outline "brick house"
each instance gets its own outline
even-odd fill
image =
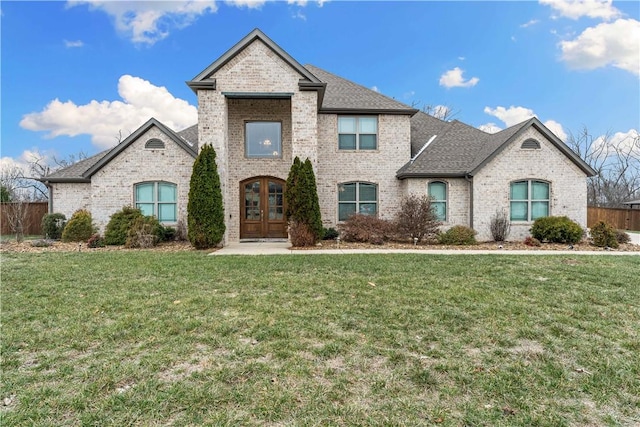
[[[71,215],[76,209],[87,208],[102,231],[113,213],[127,205],[140,207],[146,214],[155,214],[164,224],[186,223],[189,181],[193,162],[201,145],[210,143],[216,151],[226,217],[225,243],[246,239],[287,237],[283,197],[285,182],[294,157],[309,158],[314,166],[323,223],[331,228],[356,211],[389,219],[393,218],[403,197],[409,194],[429,194],[444,227],[460,224],[475,228],[481,241],[490,239],[488,225],[497,211],[505,211],[512,220],[511,240],[525,238],[535,217],[550,215],[566,215],[586,227],[587,209],[586,178],[596,173],[538,120],[534,118],[491,135],[458,121],[445,122],[312,65],[302,66],[257,28],[187,83],[198,96],[198,124],[177,133],[153,118],[115,147],[43,178],[50,190],[50,211]]]

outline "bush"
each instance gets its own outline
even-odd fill
[[[457,225],[452,227],[445,232],[441,234],[438,239],[440,244],[451,245],[473,245],[477,243],[476,238],[475,240],[476,231],[471,228],[461,225]]]
[[[415,238],[419,243],[424,238],[434,237],[438,233],[438,228],[441,224],[437,219],[436,215],[431,206],[431,198],[426,195],[421,196],[411,195],[401,200],[400,209],[396,217],[396,226],[398,234],[404,237],[409,238],[413,241]]]
[[[290,169],[287,179],[287,185],[285,190],[286,212],[287,218],[291,225],[302,224],[306,224],[314,237],[314,243],[323,237],[323,230],[315,176],[312,164],[308,158],[303,162],[296,156]]]
[[[125,243],[125,247],[130,248],[149,248],[155,246],[160,240],[160,231],[162,227],[154,216],[145,216],[135,219],[131,227],[128,232],[127,238]]]
[[[621,230],[616,230],[616,239],[619,244],[625,244],[630,242],[631,240],[629,234]]]
[[[490,225],[490,232],[492,237],[494,241],[499,242],[505,242],[510,232],[510,220],[508,216],[504,210],[501,211],[497,211],[495,215],[491,218]]]
[[[168,226],[162,226],[160,223],[160,227],[161,233],[160,240],[164,242],[172,241],[176,240],[176,237],[177,233],[176,228],[175,228]]]
[[[144,216],[140,209],[134,208],[129,206],[125,206],[119,211],[111,215],[109,222],[105,229],[104,240],[106,245],[125,245],[129,231],[136,220]]]
[[[539,247],[541,246],[541,242],[537,239],[531,236],[529,236],[525,238],[524,243],[526,246]]]
[[[290,224],[289,229],[289,233],[292,246],[297,247],[304,247],[313,246],[316,241],[315,236],[308,224],[302,223],[294,222]]]
[[[389,221],[372,216],[359,214],[352,214],[348,220],[338,226],[342,235],[344,241],[349,242],[361,242],[379,245],[390,239],[395,230],[394,224]]]
[[[339,238],[339,233],[336,229],[332,228],[323,228],[323,240],[335,240],[338,236]]]
[[[64,228],[61,238],[65,242],[85,242],[95,233],[95,227],[93,226],[91,213],[86,210],[77,210],[72,216]]]
[[[543,242],[560,243],[569,243],[571,244],[579,242],[582,238],[584,232],[580,225],[565,216],[560,217],[554,216],[549,216],[536,219],[530,231],[533,237]]]
[[[87,241],[87,246],[90,248],[100,248],[105,247],[105,242],[103,238],[100,234],[96,233],[95,232]]]
[[[617,248],[618,246],[617,235],[616,231],[612,226],[608,224],[603,221],[600,221],[593,226],[592,225],[590,232],[593,244],[599,247],[606,247]]]
[[[43,216],[41,224],[42,226],[42,231],[46,239],[50,239],[59,240],[66,224],[66,216],[61,213],[53,213],[51,214],[47,214]]]

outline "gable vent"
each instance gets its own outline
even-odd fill
[[[541,147],[539,141],[538,141],[534,139],[527,139],[522,143],[521,148],[524,149],[540,149]]]
[[[166,147],[165,146],[164,142],[158,139],[149,139],[145,144],[145,149],[163,149]]]

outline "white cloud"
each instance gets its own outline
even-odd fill
[[[527,28],[531,26],[535,25],[539,23],[539,20],[535,19],[533,19],[525,23],[520,25],[521,28]]]
[[[238,7],[246,7],[250,9],[257,9],[259,8],[266,3],[266,0],[228,0],[224,3],[230,5]]]
[[[596,18],[606,20],[614,19],[621,16],[621,12],[612,5],[612,0],[540,0],[540,4],[548,5],[560,14],[560,16],[576,20],[582,17]]]
[[[83,47],[85,43],[80,40],[72,41],[64,40],[65,47],[70,48],[74,48]]]
[[[463,77],[463,70],[456,66],[454,69],[447,71],[440,77],[439,84],[447,88],[458,87],[473,87],[479,82],[479,78],[475,77],[465,81]]]
[[[374,85],[374,86],[371,87],[371,91],[372,90],[375,92],[380,93],[380,91],[378,87]]]
[[[562,58],[571,67],[577,69],[593,69],[610,65],[640,76],[640,21],[632,19],[619,19],[612,23],[602,23],[594,27],[588,28],[573,40],[561,42]]]
[[[632,153],[636,156],[640,156],[640,132],[635,129],[631,129],[627,132],[616,132],[615,134],[608,136],[600,136],[594,141],[593,148],[594,152],[598,150],[604,145],[606,146],[604,152],[608,155],[613,155],[617,152],[624,153]]]
[[[62,102],[57,99],[53,100],[40,112],[35,112],[23,116],[19,126],[32,131],[48,131],[47,137],[51,138],[63,135],[74,136],[81,134],[90,134],[94,145],[102,150],[116,145],[119,132],[126,134],[136,129],[150,118],[154,117],[174,130],[180,130],[197,122],[197,109],[186,101],[175,97],[164,87],[158,87],[143,79],[124,74],[118,81],[118,92],[123,101],[92,101],[84,105],[76,105],[73,101]]]
[[[68,0],[67,5],[71,7],[87,3],[91,9],[103,11],[113,18],[117,31],[130,38],[134,43],[138,43],[151,45],[168,36],[171,30],[185,27],[191,24],[201,15],[216,12],[217,8],[214,0],[164,1],[130,1],[86,0]],[[247,0],[240,3],[259,3]]]
[[[484,112],[501,120],[508,127],[521,123],[537,115],[532,110],[524,107],[516,106],[511,106],[507,108],[499,106],[493,109],[489,107],[484,107]],[[547,120],[543,124],[553,132],[557,137],[563,141],[566,141],[567,135],[560,123],[553,120]],[[478,127],[485,132],[494,133],[500,130],[494,123],[490,123]]]
[[[485,132],[490,133],[496,133],[502,130],[502,128],[498,127],[495,123],[491,122],[486,124],[478,126],[478,129]]]

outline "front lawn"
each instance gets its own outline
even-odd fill
[[[109,425],[355,425],[532,426],[635,425],[640,423],[640,299],[639,258],[635,256],[540,256],[478,255],[435,256],[426,254],[209,257],[199,252],[114,251],[28,254],[2,253],[0,425]]]

